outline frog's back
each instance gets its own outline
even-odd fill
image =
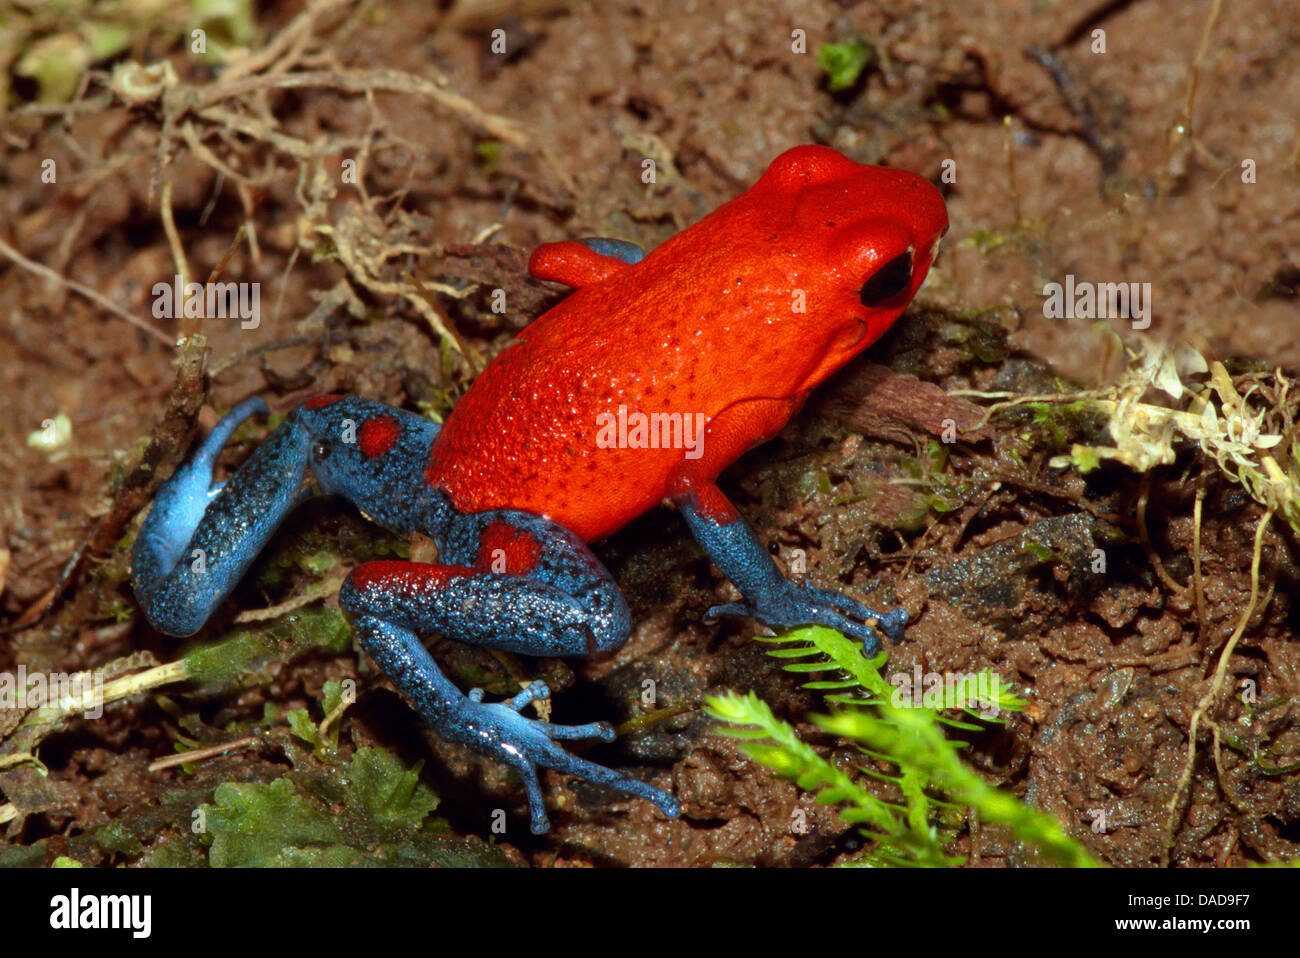
[[[495,358],[450,415],[431,456],[426,478],[466,511],[515,507],[548,516],[590,540],[608,534],[659,502],[672,472],[702,439],[702,426],[733,402],[754,395],[756,388],[786,389],[780,372],[801,365],[770,328],[771,304],[742,274],[731,269],[726,279],[697,259],[685,269],[669,245],[689,234],[680,234],[642,262],[605,281],[576,291],[533,323]],[[637,423],[644,423],[652,434],[637,434]]]
[[[426,477],[466,512],[512,507],[551,517],[588,540],[604,536],[656,504],[690,452],[685,440],[703,438],[686,427],[711,422],[732,407],[755,401],[769,412],[739,420],[760,435],[728,435],[722,447],[731,456],[768,437],[783,422],[775,410],[796,408],[810,389],[880,335],[905,307],[924,273],[946,214],[937,190],[911,173],[861,166],[823,147],[804,147],[782,154],[755,186],[659,246],[638,263],[594,271],[600,278],[578,289],[531,325],[489,365],[450,416],[431,454]],[[891,258],[907,267],[901,288],[879,307],[859,298],[864,282]],[[677,431],[665,446],[660,428],[648,445],[635,430],[641,415]],[[728,464],[719,453],[691,472],[711,478]],[[735,432],[736,415],[716,427]],[[923,260],[913,274],[914,254]]]

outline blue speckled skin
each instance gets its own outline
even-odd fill
[[[578,535],[534,513],[499,509],[470,514],[455,509],[446,493],[427,484],[424,470],[440,428],[422,417],[354,396],[295,408],[225,485],[212,483],[213,461],[240,422],[267,409],[261,399],[249,399],[225,416],[190,460],[162,485],[132,549],[132,571],[136,592],[150,622],[162,632],[181,636],[195,633],[236,584],[290,510],[316,492],[344,496],[372,520],[399,534],[419,531],[437,543],[438,564],[371,562],[353,569],[339,596],[364,649],[440,736],[501,760],[518,770],[527,791],[533,833],[549,829],[536,767],[550,767],[644,798],[673,818],[680,814],[679,800],[655,787],[567,753],[557,739],[614,738],[607,722],[562,727],[523,717],[521,709],[550,692],[540,681],[505,703],[484,703],[480,689],[463,695],[441,672],[417,636],[436,633],[481,646],[540,656],[583,656],[619,648],[630,634],[629,609],[611,576]],[[833,591],[797,585],[785,580],[754,533],[742,519],[708,512],[690,490],[673,498],[693,532],[713,561],[738,587],[746,601],[712,608],[709,615],[752,616],[775,628],[822,623],[861,640],[867,655],[879,648],[873,624],[892,637],[900,636],[907,614],[877,612]],[[486,557],[494,541],[509,545],[514,536],[525,545],[520,568],[495,569]],[[645,253],[632,244],[596,238],[582,241],[599,254],[635,264]],[[357,439],[363,425],[382,420],[390,425],[380,449]]]
[[[343,495],[371,519],[398,533],[420,530],[437,544],[441,568],[476,565],[483,530],[494,521],[528,533],[541,547],[537,562],[526,576],[483,571],[412,588],[409,577],[366,575],[369,568],[398,565],[418,571],[420,563],[367,563],[355,569],[341,590],[340,603],[351,619],[363,647],[439,735],[502,760],[518,770],[527,790],[534,833],[549,829],[535,766],[555,768],[647,799],[675,818],[681,804],[666,792],[565,752],[554,740],[614,737],[607,722],[565,727],[526,718],[518,713],[532,700],[550,696],[540,681],[506,703],[484,703],[479,689],[464,695],[445,678],[416,635],[438,633],[483,646],[534,655],[579,656],[618,648],[631,628],[627,606],[613,579],[581,540],[564,528],[532,514],[499,510],[466,516],[450,506],[446,497],[422,482],[422,469],[439,428],[424,418],[375,402],[348,396],[318,411],[302,406],[289,415],[226,484],[213,485],[211,472],[216,455],[242,420],[267,409],[259,398],[241,404],[224,417],[194,455],[159,491],[132,549],[132,569],[136,592],[151,624],[172,635],[193,635],[227,595],[291,509],[312,494],[309,476],[321,493]],[[400,423],[400,436],[391,450],[371,459],[345,438],[361,424],[380,416],[393,416]]]

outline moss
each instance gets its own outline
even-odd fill
[[[32,13],[21,12],[7,17],[5,25],[14,37],[9,46],[15,53],[17,62],[1,64],[18,76],[29,78],[36,84],[36,100],[46,103],[62,103],[74,98],[86,69],[129,51],[133,37],[152,30],[194,54],[194,28],[203,29],[204,48],[201,55],[210,63],[221,63],[228,48],[246,46],[256,38],[257,27],[252,0],[194,0],[178,5],[161,0],[129,0],[109,5],[87,0],[71,0],[59,4],[33,5]],[[0,80],[0,95],[8,94]]]
[[[130,856],[138,856],[142,851],[142,845],[139,839],[130,833],[126,823],[120,820],[116,820],[94,829],[90,833],[91,839],[108,854],[120,854]]]
[[[274,661],[290,662],[310,652],[338,655],[350,651],[352,644],[350,627],[338,608],[294,611],[260,628],[242,629],[215,643],[206,643],[187,652],[184,659],[195,681],[210,689],[224,689],[243,684],[247,676],[259,673],[265,664]]]
[[[478,839],[451,836],[442,820],[430,817],[439,801],[432,791],[419,781],[419,765],[409,770],[394,755],[378,748],[359,749],[347,765],[315,767],[309,774],[291,773],[270,783],[224,783],[216,789],[213,803],[200,809],[199,828],[212,867],[310,866],[314,867],[413,866],[500,866],[510,863],[500,851]]]
[[[33,868],[42,867],[46,864],[48,839],[41,839],[29,845],[8,845],[0,848],[0,868]]]

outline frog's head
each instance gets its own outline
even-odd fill
[[[836,337],[829,359],[839,364],[874,341],[897,319],[922,284],[948,226],[947,210],[940,192],[926,179],[902,170],[859,164],[824,146],[801,146],[787,151],[773,161],[752,192],[766,196],[769,207],[787,209],[790,220],[782,232],[800,238],[799,251],[790,259],[796,264],[797,282],[807,289],[809,323],[843,323],[845,334]],[[778,196],[788,197],[788,203],[772,202]]]

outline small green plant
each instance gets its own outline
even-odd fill
[[[0,110],[13,98],[9,86],[9,74],[28,80],[34,87],[35,100],[44,103],[63,103],[75,98],[86,71],[151,40],[177,44],[189,54],[213,64],[221,63],[230,50],[249,45],[258,34],[255,6],[250,0],[119,0],[109,3],[102,0],[64,0],[58,3],[10,4],[0,11]]]
[[[379,748],[360,748],[347,764],[318,766],[304,754],[294,754],[296,770],[271,782],[226,782],[216,788],[212,804],[201,807],[202,837],[211,867],[309,866],[314,867],[507,865],[506,858],[478,839],[460,839],[450,833],[445,822],[431,816],[439,800],[419,779],[420,764],[408,769],[396,756]],[[173,864],[166,856],[153,864]]]
[[[855,643],[834,630],[813,626],[763,641],[779,646],[768,653],[786,661],[785,670],[798,673],[840,672],[840,677],[806,682],[804,687],[825,693],[835,711],[810,717],[820,729],[854,743],[867,759],[854,775],[830,762],[800,738],[794,727],[778,719],[757,695],[732,693],[709,699],[709,713],[728,725],[723,734],[746,740],[743,749],[750,757],[816,795],[819,803],[839,805],[841,819],[859,826],[874,843],[851,864],[879,867],[957,865],[964,860],[946,851],[969,807],[978,813],[982,824],[1007,826],[1014,837],[1039,853],[1044,861],[1071,866],[1095,866],[1095,860],[1050,816],[989,785],[959,757],[964,744],[949,738],[945,729],[977,730],[983,727],[936,706],[961,702],[960,710],[988,721],[1000,721],[995,712],[1023,710],[1025,704],[997,675],[987,670],[935,697],[928,687],[920,705],[905,698],[880,672],[885,656],[865,660]],[[868,784],[871,779],[890,785],[896,797],[884,798]]]
[[[831,92],[841,92],[852,88],[858,81],[862,73],[874,58],[874,52],[871,47],[858,40],[852,40],[842,43],[823,43],[816,53],[817,66],[828,76],[827,87]]]

